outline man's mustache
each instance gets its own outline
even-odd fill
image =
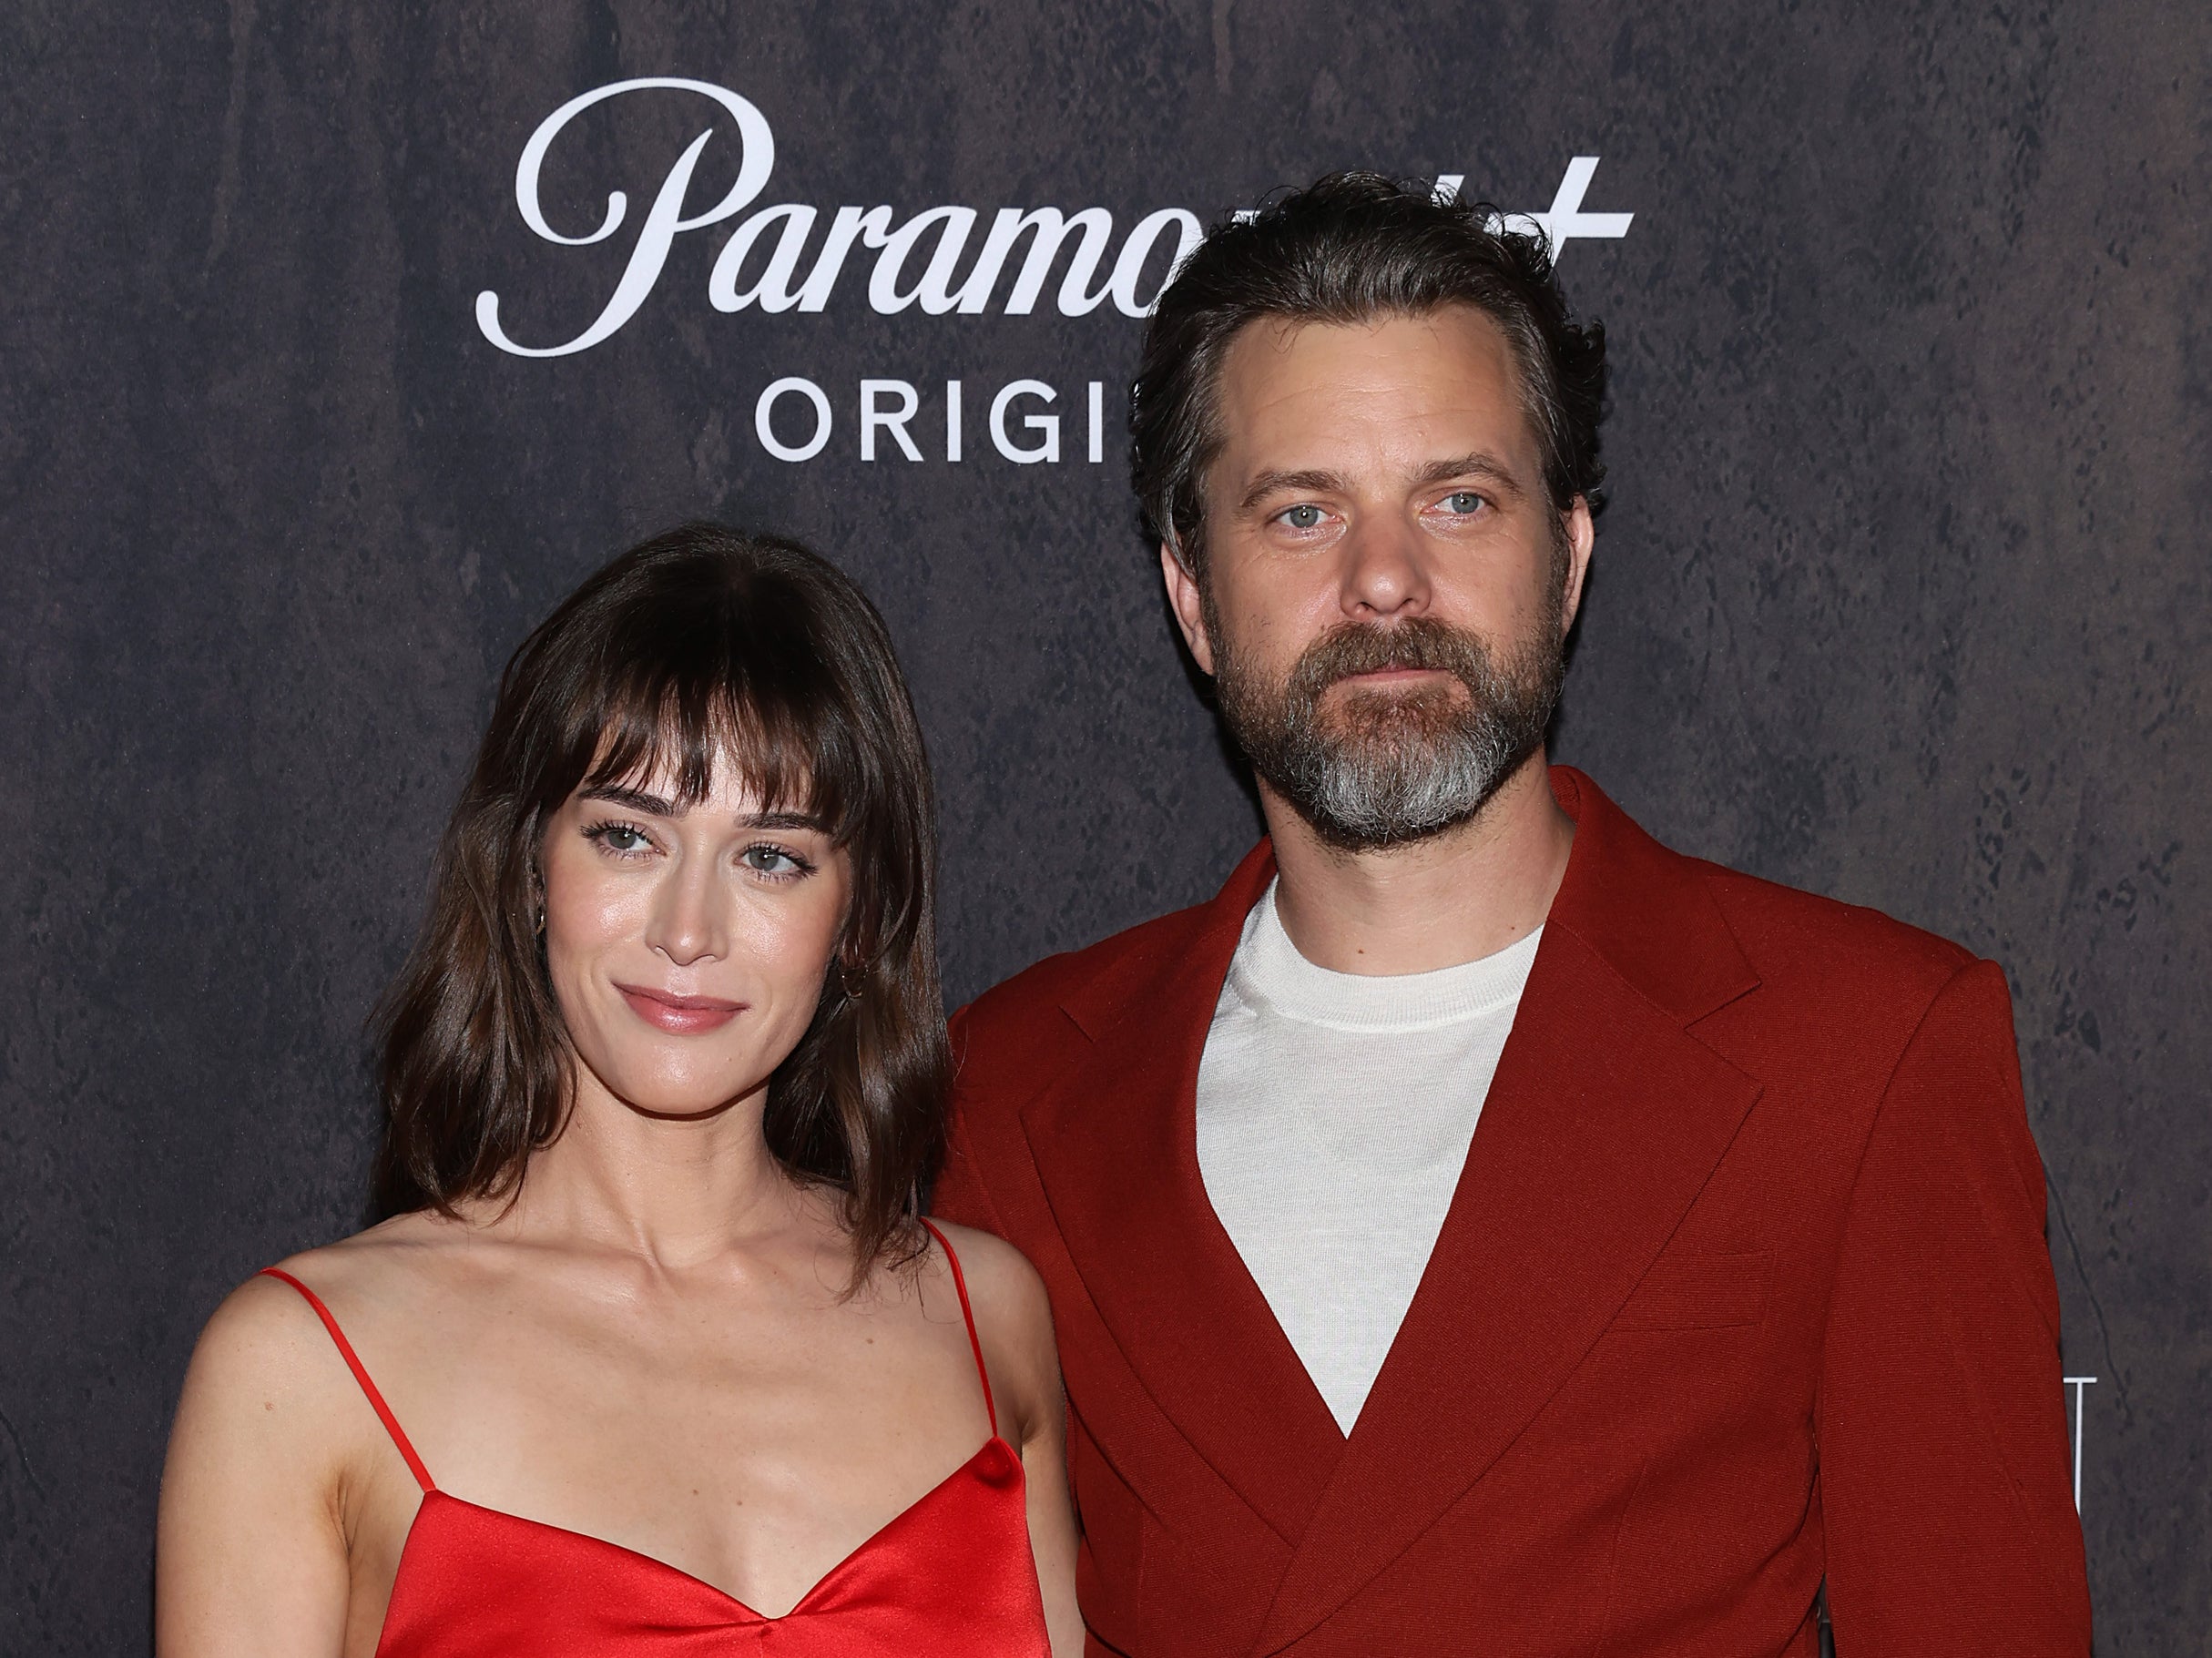
[[[1293,695],[1316,696],[1342,678],[1391,670],[1422,670],[1446,673],[1463,678],[1484,676],[1489,667],[1489,655],[1480,638],[1431,618],[1418,618],[1385,626],[1359,623],[1341,625],[1307,648],[1294,668],[1289,688]]]

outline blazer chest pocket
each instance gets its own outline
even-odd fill
[[[1691,1330],[1756,1325],[1764,1318],[1769,1259],[1765,1252],[1663,1255],[1648,1271],[1611,1324],[1614,1330]]]

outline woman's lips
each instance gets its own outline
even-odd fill
[[[745,1009],[748,1004],[718,998],[683,995],[619,983],[616,986],[634,1012],[647,1022],[670,1033],[695,1034],[717,1030]]]

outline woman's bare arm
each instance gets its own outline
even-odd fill
[[[160,1492],[156,1575],[156,1649],[159,1658],[340,1658],[344,1650],[351,1578],[338,1492],[352,1415],[341,1389],[352,1386],[319,1322],[295,1292],[271,1279],[256,1278],[232,1294],[211,1318],[191,1359],[173,1427]]]
[[[1024,1466],[1028,1521],[1055,1658],[1081,1658],[1086,1636],[1075,1594],[1077,1530],[1070,1492],[1065,1444],[1065,1407],[1047,1307],[1040,1283],[1037,1293],[1043,1365],[1025,1419],[1020,1448]]]
[[[1055,1658],[1081,1658],[1085,1633],[1075,1592],[1077,1530],[1070,1496],[1065,1449],[1065,1406],[1047,1294],[1041,1278],[1019,1251],[1001,1239],[963,1227],[949,1226],[965,1269],[997,1400],[1001,1431],[1023,1456],[1030,1536]]]

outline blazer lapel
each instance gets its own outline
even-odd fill
[[[1579,775],[1560,768],[1553,784],[1578,825],[1575,849],[1450,1209],[1416,1297],[1281,1585],[1255,1651],[1272,1652],[1307,1633],[1383,1570],[1498,1460],[1580,1363],[1678,1225],[1758,1096],[1758,1085],[1686,1032],[1684,1026],[1758,982],[1688,863],[1653,843]]]
[[[1065,1010],[1095,1044],[1094,1057],[1023,1109],[1024,1128],[1060,1235],[1100,1317],[1159,1410],[1208,1465],[1289,1545],[1301,1537],[1345,1441],[1210,1205],[1197,1162],[1194,1087],[1212,1015],[1247,913],[1274,871],[1265,845],[1249,857],[1188,932],[1168,928],[1118,975],[1085,990]]]

